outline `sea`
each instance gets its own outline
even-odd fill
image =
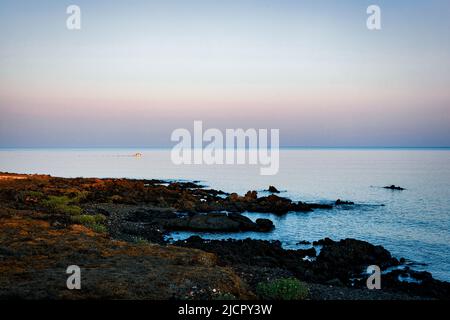
[[[331,203],[338,199],[355,202],[355,206],[343,206],[330,210],[317,210],[307,213],[291,213],[281,216],[251,212],[244,213],[252,220],[262,217],[271,219],[275,226],[274,231],[267,233],[248,232],[238,233],[196,233],[207,239],[249,238],[281,241],[284,248],[298,248],[300,241],[313,241],[328,237],[334,239],[355,238],[383,246],[398,258],[402,257],[410,261],[416,270],[430,271],[436,279],[450,281],[450,149],[428,148],[419,149],[397,148],[281,148],[278,174],[270,176],[261,175],[259,165],[175,165],[171,160],[171,150],[162,148],[120,148],[24,149],[0,149],[0,172],[48,174],[63,177],[100,177],[161,179],[173,181],[197,181],[206,187],[244,194],[249,190],[257,190],[259,196],[268,195],[267,188],[272,185],[282,192],[278,195],[297,201]],[[189,232],[175,232],[169,237],[176,240],[187,238],[195,233]],[[404,187],[403,191],[385,189],[389,184]]]

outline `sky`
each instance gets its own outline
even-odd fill
[[[202,120],[204,128],[254,128],[279,129],[281,146],[357,146],[449,147],[450,140],[450,1],[432,1],[299,0],[155,1],[131,0],[127,1],[99,0],[44,1],[2,0],[0,4],[0,147],[156,147],[172,145],[170,134],[177,128],[193,129],[193,120]],[[381,30],[371,31],[366,28],[367,6],[375,4],[381,8]],[[66,7],[73,3],[81,8],[81,30],[68,30]]]

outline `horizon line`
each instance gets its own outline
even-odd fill
[[[170,149],[174,146],[0,146],[0,150],[9,149]],[[450,149],[450,146],[280,146],[279,149]],[[270,148],[270,144],[268,147]],[[244,149],[248,149],[247,147]]]

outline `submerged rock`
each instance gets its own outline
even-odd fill
[[[392,185],[390,186],[386,186],[382,188],[387,189],[394,190],[398,190],[400,191],[405,190],[405,189],[399,186]]]
[[[275,187],[271,185],[271,187],[270,185],[267,191],[273,193],[280,193],[280,191]]]
[[[340,199],[337,199],[335,203],[335,205],[354,205],[354,202],[350,201],[344,201]]]

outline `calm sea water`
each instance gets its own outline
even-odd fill
[[[337,239],[351,237],[383,245],[397,257],[404,257],[419,264],[415,269],[431,271],[436,278],[450,281],[450,150],[410,149],[282,149],[280,156],[280,170],[276,176],[260,176],[258,166],[205,166],[192,165],[174,166],[170,160],[170,150],[154,149],[1,149],[0,154],[0,171],[23,173],[39,173],[65,177],[106,177],[153,178],[183,180],[199,180],[210,187],[230,192],[244,193],[249,190],[258,190],[260,195],[265,195],[263,191],[271,184],[284,191],[280,194],[295,200],[325,202],[332,202],[338,198],[354,201],[357,205],[352,209],[317,210],[311,213],[291,213],[281,217],[266,214],[246,213],[249,218],[268,217],[274,221],[276,228],[272,233],[202,234],[206,238],[252,238],[281,240],[285,247],[295,247],[299,240],[313,241],[326,237]],[[392,191],[381,188],[392,183],[408,189],[404,191]],[[183,232],[172,235],[178,240],[192,234]],[[138,158],[129,156],[140,151],[144,157]]]

